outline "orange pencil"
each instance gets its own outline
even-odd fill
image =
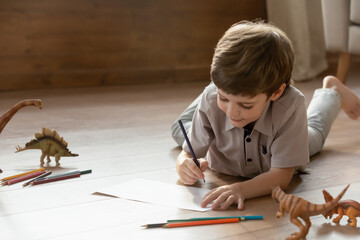
[[[33,178],[34,178],[41,175],[45,173],[45,171],[38,171],[36,172],[30,173],[26,175],[21,176],[16,178],[11,179],[3,182],[2,185],[10,185],[23,181]]]
[[[170,228],[182,227],[195,226],[208,225],[215,224],[232,223],[239,222],[239,218],[230,218],[226,219],[218,219],[214,220],[194,221],[180,222],[168,223],[152,224],[144,225],[141,227],[150,228],[159,228],[157,227]]]
[[[2,180],[1,178],[1,181],[5,181],[16,178],[22,176],[30,174],[36,172],[42,171],[46,170],[43,168],[39,168],[41,169],[38,169],[27,172],[15,175],[3,178]]]

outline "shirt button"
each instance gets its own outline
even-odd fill
[[[251,142],[251,138],[246,138],[246,142]]]
[[[248,157],[247,162],[251,163],[249,162],[252,162],[252,160],[253,159],[249,158]]]

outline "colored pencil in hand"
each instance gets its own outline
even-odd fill
[[[188,138],[186,131],[181,120],[178,120],[178,122],[183,133],[184,137],[186,141],[191,154],[193,158],[194,163],[196,164],[198,168],[200,168],[200,164],[196,156],[189,139]],[[205,184],[205,179],[203,180],[204,182]]]
[[[194,221],[178,222],[168,223],[164,223],[150,224],[144,225],[141,227],[150,228],[158,228],[160,227],[165,228],[169,228],[184,227],[193,226],[210,225],[215,224],[232,223],[239,222],[239,218],[229,218],[225,219],[218,219],[212,220]]]

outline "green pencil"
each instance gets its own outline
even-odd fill
[[[251,220],[263,220],[263,216],[259,215],[260,216],[238,216],[220,217],[213,217],[195,218],[183,219],[171,220],[167,220],[168,223],[173,222],[179,222],[196,221],[212,220],[227,219],[233,218],[237,218],[240,220],[238,221]]]
[[[36,180],[45,180],[45,179],[47,180],[56,178],[61,177],[77,174],[81,173],[80,174],[80,175],[92,173],[92,171],[90,168],[89,170],[81,171],[78,170],[62,174],[60,174],[48,177],[40,178]]]

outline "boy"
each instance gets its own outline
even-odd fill
[[[204,172],[208,167],[223,174],[250,178],[249,180],[219,187],[212,190],[202,200],[201,206],[204,207],[213,202],[212,209],[225,209],[236,203],[239,210],[244,209],[244,200],[270,194],[272,186],[280,185],[283,189],[290,183],[295,168],[305,166],[309,161],[309,157],[321,150],[333,122],[341,108],[354,120],[360,116],[360,99],[334,77],[326,77],[323,82],[323,89],[316,90],[308,110],[306,110],[305,100],[300,91],[290,85],[294,54],[292,44],[283,31],[272,25],[261,22],[251,22],[243,21],[230,27],[219,41],[216,47],[211,67],[211,83],[204,91],[185,111],[180,117],[183,122],[195,153],[199,159],[200,169],[195,165],[176,120],[172,127],[172,135],[179,145],[183,145],[183,150],[178,157],[176,167],[181,181],[188,185],[194,184],[198,179],[204,179]]]

